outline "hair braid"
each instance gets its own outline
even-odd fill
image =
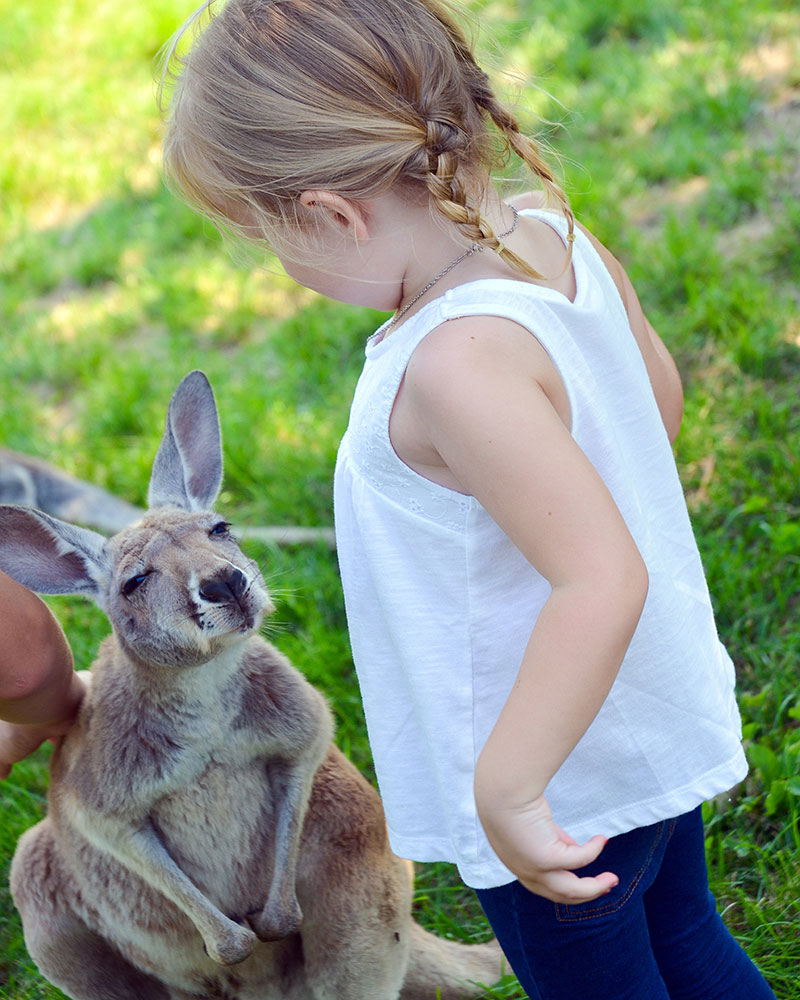
[[[542,155],[538,146],[530,137],[521,132],[518,122],[508,109],[502,105],[492,90],[488,77],[474,62],[474,75],[472,91],[475,103],[487,113],[499,131],[507,147],[515,153],[539,179],[547,196],[558,204],[568,222],[567,255],[562,274],[567,270],[571,262],[574,238],[575,218],[565,193],[555,176],[553,171]],[[514,255],[507,251],[509,257]]]
[[[542,274],[502,243],[476,205],[471,203],[467,186],[461,179],[465,172],[458,149],[443,150],[439,143],[430,139],[441,134],[440,123],[428,121],[426,151],[428,155],[428,168],[423,177],[435,207],[442,216],[454,223],[469,242],[496,252],[515,269],[537,280],[546,280],[546,276]],[[568,238],[568,254],[562,273],[567,269],[571,260],[572,240]],[[573,229],[573,217],[564,198],[565,212],[570,220],[570,237]],[[520,135],[520,140],[525,141],[525,137]],[[553,179],[554,186],[559,190]]]
[[[429,118],[425,123],[425,152],[427,156],[427,168],[424,172],[423,178],[437,210],[446,218],[456,224],[460,231],[470,243],[482,243],[491,236],[491,230],[482,218],[479,210],[470,204],[463,178],[464,170],[462,164],[467,138],[462,131],[451,123]]]
[[[429,169],[424,178],[436,209],[446,218],[455,223],[469,241],[495,251],[514,268],[538,280],[546,278],[501,242],[477,206],[472,204],[468,192],[473,189],[461,180],[474,156],[475,150],[468,137],[455,124],[425,115],[425,147],[429,160]],[[560,207],[568,222],[567,253],[562,275],[571,264],[575,219],[567,198],[553,171],[532,139],[522,133],[516,120],[509,110],[503,106],[494,93],[488,76],[477,64],[470,48],[456,25],[440,11],[439,15],[461,68],[463,77],[471,95],[473,106],[492,121],[500,134],[505,149],[516,154],[540,181],[547,196]]]

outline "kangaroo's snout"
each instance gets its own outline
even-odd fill
[[[207,567],[208,576],[197,583],[194,620],[204,635],[230,636],[245,633],[254,628],[265,611],[271,610],[271,603],[257,581],[230,563],[214,572]]]
[[[200,585],[199,592],[200,597],[207,601],[214,603],[237,602],[242,596],[247,588],[247,577],[238,569],[234,569],[226,579],[212,579],[204,582]]]

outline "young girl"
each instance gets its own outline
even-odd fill
[[[186,55],[174,86],[165,150],[167,175],[180,194],[225,229],[272,248],[295,280],[334,298],[396,312],[370,340],[334,478],[337,538],[352,643],[393,850],[412,859],[453,861],[477,894],[516,973],[532,999],[771,998],[771,990],[724,928],[707,887],[700,804],[745,777],[732,664],[720,642],[669,443],[679,428],[683,398],[675,365],[646,319],[621,265],[580,226],[537,148],[498,100],[451,13],[437,0],[231,0],[213,14]],[[506,205],[491,186],[491,169],[512,151],[529,166],[543,191]]]

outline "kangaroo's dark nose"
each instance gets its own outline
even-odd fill
[[[207,581],[200,586],[199,594],[204,600],[214,603],[221,603],[231,601],[235,601],[243,595],[247,585],[247,580],[244,574],[235,568],[227,579],[216,579]]]

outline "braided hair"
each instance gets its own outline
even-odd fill
[[[528,166],[552,202],[558,205],[570,223],[566,268],[571,255],[574,220],[566,196],[534,140],[523,134],[511,112],[501,103],[444,0],[208,0],[175,37],[167,55],[163,92],[170,95],[164,151],[166,177],[176,191],[222,228],[271,245],[290,258],[307,259],[313,243],[309,220],[298,212],[298,197],[306,189],[328,189],[355,201],[371,199],[399,185],[428,198],[433,210],[454,225],[467,242],[493,250],[521,273],[537,278],[543,277],[501,243],[480,209],[491,171],[514,153]],[[186,35],[196,36],[186,52]]]

